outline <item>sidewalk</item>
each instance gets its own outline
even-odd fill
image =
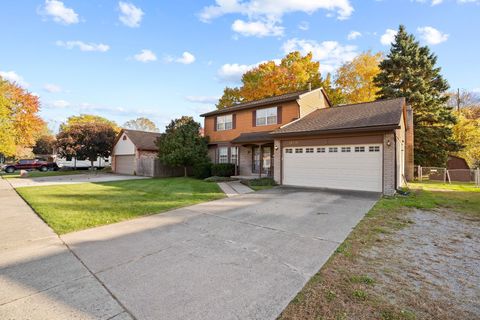
[[[130,319],[127,313],[102,285],[55,234],[32,210],[18,195],[7,181],[0,177],[0,319],[126,319]]]
[[[232,181],[228,182],[219,182],[218,185],[227,196],[227,197],[231,197],[236,196],[242,194],[253,192],[255,190],[253,190],[247,186],[246,186],[239,181]]]

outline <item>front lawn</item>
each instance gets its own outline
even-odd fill
[[[480,236],[477,231],[480,226],[480,189],[472,185],[429,183],[410,183],[412,193],[407,196],[385,197],[379,201],[338,248],[331,258],[297,295],[283,312],[279,319],[383,319],[387,320],[404,319],[467,319],[480,317],[478,311],[480,270],[471,267],[478,264],[478,249],[480,245]]]
[[[29,171],[28,174],[27,178],[35,178],[42,177],[59,176],[69,175],[82,174],[86,174],[90,172],[91,171],[83,170],[66,170],[64,171],[61,170],[57,171],[48,171],[44,172],[38,171]],[[22,178],[18,170],[17,172],[9,174],[7,173],[2,173],[0,176],[6,179],[13,179]]]
[[[165,178],[161,179],[130,180],[100,183],[87,183],[67,185],[36,187],[29,187],[17,188],[18,192],[47,223],[59,234],[63,234],[88,228],[117,222],[141,216],[163,212],[168,210],[222,198],[225,196],[216,184],[188,178]]]

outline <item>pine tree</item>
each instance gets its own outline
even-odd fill
[[[373,81],[381,89],[378,93],[379,98],[388,98],[405,97],[408,104],[412,107],[414,114],[414,156],[415,164],[426,166],[445,166],[449,152],[457,151],[459,147],[453,139],[452,126],[456,123],[456,119],[447,103],[449,98],[446,92],[450,86],[440,73],[441,68],[436,66],[437,58],[427,46],[420,46],[413,35],[407,33],[405,27],[401,25],[387,57],[380,64],[380,72]]]

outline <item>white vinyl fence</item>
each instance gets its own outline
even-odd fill
[[[466,182],[475,183],[476,186],[480,186],[480,168],[474,169],[449,169],[442,167],[425,167],[417,166],[417,177],[419,181],[443,181],[444,183],[459,182]]]

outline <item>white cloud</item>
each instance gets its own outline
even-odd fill
[[[449,35],[442,32],[430,26],[426,26],[424,27],[420,27],[416,30],[419,32],[420,36],[427,44],[434,45],[447,41]]]
[[[144,14],[142,10],[131,3],[125,2],[120,1],[118,5],[121,13],[119,16],[119,20],[125,25],[132,28],[141,26],[140,25],[140,23]]]
[[[347,39],[349,40],[353,40],[361,36],[362,34],[360,32],[356,31],[352,31],[348,34]]]
[[[302,21],[298,26],[298,27],[300,30],[305,31],[309,30],[309,23],[306,21]]]
[[[386,29],[385,33],[381,36],[380,41],[382,45],[391,45],[392,42],[394,42],[395,37],[397,33],[397,31],[393,29]]]
[[[77,13],[71,8],[67,8],[62,1],[56,0],[45,0],[45,4],[41,9],[39,13],[45,17],[51,17],[55,22],[67,25],[71,24],[75,24],[79,22],[79,17]]]
[[[424,3],[428,2],[432,5],[430,6],[435,6],[440,4],[443,3],[443,0],[414,0],[417,2]]]
[[[47,83],[43,86],[43,88],[44,90],[51,93],[58,93],[62,91],[61,87],[55,84]]]
[[[110,48],[109,46],[105,44],[87,43],[80,41],[76,40],[78,41],[56,41],[56,45],[62,47],[69,49],[77,48],[82,51],[89,52],[105,52],[109,50]]]
[[[283,35],[284,28],[276,24],[276,22],[272,21],[260,22],[262,21],[252,21],[248,22],[238,19],[232,24],[232,30],[245,36],[254,36],[258,37],[273,36],[279,36]]]
[[[138,61],[145,63],[155,61],[157,60],[157,58],[153,51],[147,49],[143,49],[140,53],[136,54],[133,58]]]
[[[19,75],[14,71],[0,71],[0,77],[10,82],[14,82],[23,87],[28,87],[29,85],[23,78],[23,77]]]
[[[197,103],[206,104],[210,104],[218,102],[219,97],[213,96],[186,96],[185,99],[190,102]]]
[[[320,62],[320,70],[322,73],[335,71],[340,65],[353,59],[357,54],[357,47],[353,45],[343,45],[335,41],[327,41],[319,42],[312,40],[297,39],[295,38],[287,41],[283,44],[282,48],[285,54],[294,51],[299,51],[303,54],[312,53],[314,59]]]
[[[70,106],[71,105],[68,101],[62,100],[57,100],[47,104],[48,105],[53,106],[51,107],[62,109]]]
[[[263,63],[268,62],[265,60],[257,63],[248,65],[246,64],[240,64],[236,63],[230,64],[226,64],[222,65],[220,69],[217,72],[218,79],[224,82],[239,82],[241,79],[243,74],[248,71],[258,66]],[[281,63],[279,59],[272,60],[277,64]]]
[[[165,61],[169,63],[174,62],[185,64],[190,64],[194,62],[195,62],[196,58],[195,57],[192,53],[186,51],[184,52],[183,53],[181,57],[174,58],[176,57],[167,56],[165,59]]]
[[[233,63],[234,64],[225,64],[219,69],[217,73],[220,80],[227,82],[239,82],[243,74],[249,70],[252,69],[258,65],[259,64],[255,64],[249,65]]]
[[[272,20],[280,20],[284,14],[292,12],[303,12],[311,14],[318,10],[323,9],[337,14],[338,19],[347,19],[352,14],[354,10],[349,0],[265,0],[261,1],[255,0],[246,1],[236,0],[216,0],[216,4],[210,6],[204,7],[199,16],[202,21],[208,22],[215,18],[219,17],[226,14],[241,14],[253,18],[263,17]]]

